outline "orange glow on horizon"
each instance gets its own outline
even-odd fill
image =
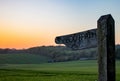
[[[26,26],[22,26],[24,29],[20,29],[18,30],[14,28],[15,26],[9,23],[10,24],[5,25],[7,24],[1,24],[0,27],[0,48],[13,48],[20,49],[33,47],[38,46],[45,46],[43,45],[47,46],[52,45],[56,45],[54,41],[55,37],[55,36],[60,35],[58,34],[56,35],[56,31],[51,31],[50,33],[50,31],[46,29],[46,31],[44,28],[44,31],[40,30],[35,30],[35,31],[31,29],[25,29],[24,27]],[[118,35],[116,35],[116,44],[119,44],[120,43],[120,39]]]
[[[7,32],[4,32],[0,31],[1,32],[0,35],[0,48],[13,48],[20,49],[33,47],[38,46],[45,46],[43,45],[47,46],[51,45],[55,45],[54,40],[55,37],[47,34],[41,35],[39,34],[38,36],[34,36],[34,33],[33,35],[17,34],[14,32],[9,32],[11,31]],[[117,35],[116,37],[117,41],[116,39],[116,44],[119,44],[120,40],[120,39]]]
[[[30,32],[30,30],[22,30],[24,31],[20,30],[17,30],[17,31],[10,29],[11,27],[11,25],[1,25],[0,28],[1,26],[0,35],[0,48],[14,48],[19,49],[28,48],[36,46],[50,45],[54,45],[54,40],[53,42],[54,38],[50,35],[49,36],[46,32],[46,34],[40,31],[41,32]]]
[[[0,41],[0,48],[16,48],[17,49],[28,48],[36,46],[40,46],[47,45],[51,44],[52,40],[48,38],[41,37],[37,38],[39,37],[31,37],[33,36],[29,37],[31,36],[26,37],[28,36],[24,36],[10,35],[1,35],[3,36],[0,35],[1,40]]]

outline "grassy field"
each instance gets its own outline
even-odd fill
[[[49,61],[50,58],[44,56],[32,54],[30,54],[24,53],[26,54],[22,53],[20,54],[0,54],[0,64],[35,64],[44,63],[48,61]]]
[[[76,61],[66,62],[52,63],[36,64],[1,64],[0,67],[0,81],[97,81],[98,72],[97,71],[97,61],[95,60],[90,60],[88,61]],[[116,75],[117,80],[115,81],[120,81],[120,61],[117,61],[117,65],[116,69],[117,77]]]

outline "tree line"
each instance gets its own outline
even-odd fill
[[[26,53],[29,54],[33,54],[45,56],[50,58],[52,59],[47,62],[61,62],[65,61],[80,60],[95,59],[97,59],[98,54],[97,53],[97,48],[92,48],[81,50],[72,50],[64,46],[41,46],[39,47],[34,47],[26,49],[19,50],[13,49],[8,49],[10,48],[4,49],[0,49],[0,54],[9,54],[18,53],[22,54]],[[116,59],[120,59],[120,45],[116,45]]]

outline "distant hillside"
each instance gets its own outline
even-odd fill
[[[0,64],[35,64],[48,62],[50,59],[47,57],[39,55],[27,54],[0,54]]]
[[[119,44],[115,46],[117,47],[115,48],[120,48],[120,44]]]
[[[81,60],[86,59],[96,59],[97,55],[96,50],[96,48],[92,48],[83,50],[73,50],[69,49],[64,46],[44,46],[40,47],[35,47],[27,49],[26,50],[27,53],[35,54],[40,55],[46,56],[51,58],[52,59],[51,62],[60,62],[67,61],[78,60],[83,59]]]
[[[64,46],[41,46],[39,47],[34,47],[27,49],[20,50],[12,49],[0,49],[0,63],[14,63],[12,64],[17,63],[28,63],[26,64],[32,63],[30,64],[37,63],[52,62],[62,62],[66,61],[81,60],[96,59],[97,59],[98,55],[97,52],[97,48],[92,48],[81,50],[73,50],[69,49]],[[120,45],[116,45],[116,59],[120,59]]]
[[[116,45],[116,58],[119,59],[120,59],[120,45]]]

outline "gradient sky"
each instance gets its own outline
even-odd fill
[[[82,31],[90,29],[98,27],[97,26],[97,21],[101,15],[109,14],[113,14],[112,15],[115,20],[116,27],[115,28],[116,44],[120,44],[120,0],[0,0],[0,48],[15,48],[19,49],[23,48],[27,48],[35,46],[52,45],[56,45],[54,42],[55,37],[61,35],[73,33]]]

